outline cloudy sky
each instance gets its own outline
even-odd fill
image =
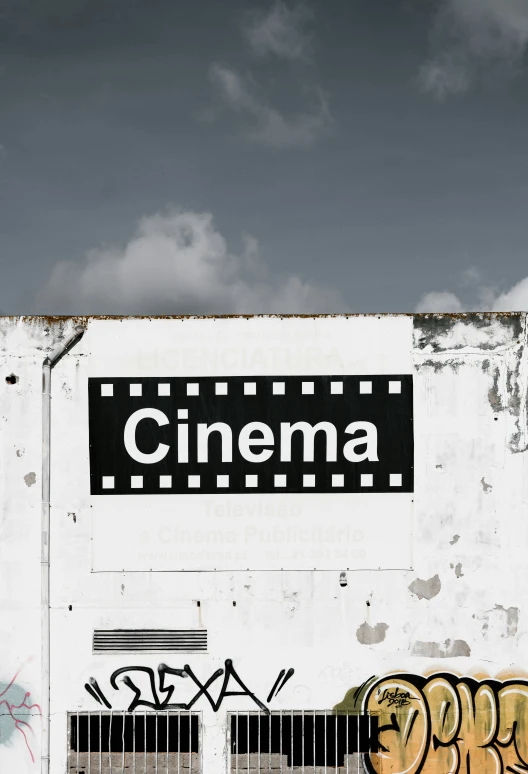
[[[476,309],[528,309],[528,0],[307,0],[303,2],[221,0],[0,0],[0,308],[3,313],[95,313],[362,312]]]

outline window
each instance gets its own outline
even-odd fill
[[[69,774],[150,774],[154,772],[161,774],[185,774],[201,774],[201,720],[200,713],[182,712],[156,713],[152,712],[140,713],[112,712],[68,713],[69,736],[68,753]]]
[[[364,769],[360,764],[360,754],[371,751],[377,751],[377,739],[378,719],[376,715],[360,714],[336,715],[329,711],[281,711],[268,714],[260,713],[231,713],[229,726],[230,736],[229,742],[231,771],[240,774],[260,772],[298,772],[302,774],[313,774],[315,767],[325,773],[338,772],[353,774]]]

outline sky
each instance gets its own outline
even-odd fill
[[[489,310],[528,310],[528,0],[254,0],[0,0],[0,309],[3,314],[165,314],[387,312]]]

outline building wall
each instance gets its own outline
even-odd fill
[[[187,320],[84,320],[86,335],[54,368],[52,384],[51,649],[51,774],[67,771],[67,712],[104,710],[85,686],[95,681],[114,710],[127,710],[135,695],[120,679],[113,688],[110,675],[122,667],[148,666],[159,680],[158,664],[181,670],[188,663],[197,680],[174,677],[175,701],[190,702],[216,670],[236,670],[224,692],[220,675],[194,705],[204,719],[204,771],[226,771],[226,712],[256,710],[261,702],[271,710],[369,710],[379,714],[385,753],[366,756],[369,771],[491,772],[528,764],[528,721],[523,603],[528,584],[526,565],[526,316],[514,315],[385,316],[313,319],[270,318]],[[204,572],[92,571],[99,558],[98,536],[109,520],[93,514],[100,508],[89,492],[87,377],[113,377],[265,375],[414,374],[415,491],[408,509],[392,496],[385,506],[371,494],[362,495],[361,512],[370,557],[379,552],[381,569],[350,569],[342,586],[339,577],[346,567],[266,571],[252,568]],[[41,367],[44,356],[72,328],[73,320],[3,319],[0,323],[1,358],[0,687],[0,772],[34,772],[40,765],[40,587]],[[208,631],[208,652],[185,654],[93,654],[93,629],[203,629]],[[133,539],[150,540],[162,505],[137,508],[134,494],[111,500],[123,515],[111,540],[120,559]],[[154,699],[147,672],[133,674],[143,698]],[[279,692],[268,698],[279,673],[295,670]],[[177,500],[173,497],[175,518],[182,519]],[[202,351],[191,339],[196,334],[203,343]],[[245,519],[243,513],[218,517]],[[355,689],[374,677],[359,694]],[[4,380],[15,373],[16,385]],[[321,521],[329,518],[321,506]]]

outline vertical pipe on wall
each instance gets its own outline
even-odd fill
[[[50,764],[50,534],[50,454],[51,432],[51,370],[65,352],[81,338],[85,331],[84,327],[76,326],[73,332],[43,361],[42,370],[42,495],[41,516],[41,678],[42,739],[41,744],[41,774],[49,774]]]

